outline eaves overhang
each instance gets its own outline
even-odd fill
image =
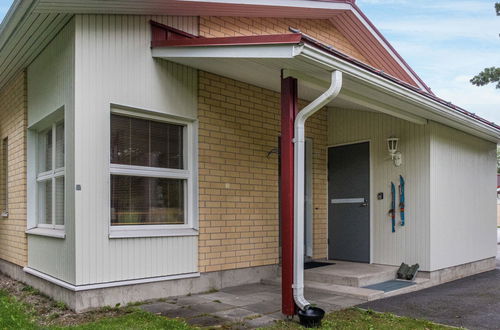
[[[393,74],[430,92],[430,90],[384,38],[357,6],[354,0],[162,0],[105,0],[15,0],[8,13],[0,26],[0,88],[17,73],[25,68],[75,14],[114,14],[147,15],[200,16],[284,17],[289,18],[329,19],[336,28],[346,35],[353,44],[360,44],[360,50],[366,58],[370,58],[374,66],[383,67]]]
[[[273,90],[278,91],[280,75],[283,70],[292,74],[310,77],[300,89],[302,99],[313,99],[329,82],[329,75],[334,69],[344,72],[345,85],[336,102],[347,102],[365,109],[381,112],[413,122],[421,124],[429,120],[435,121],[485,139],[495,142],[500,141],[500,130],[499,126],[461,108],[455,106],[423,90],[401,81],[318,42],[301,34],[297,33],[288,35],[215,38],[204,38],[164,41],[155,43],[152,48],[152,56],[175,62]],[[341,106],[345,103],[337,103],[330,106]]]

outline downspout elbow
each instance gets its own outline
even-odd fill
[[[342,87],[342,72],[338,71],[333,71],[331,75],[331,82],[329,88],[323,93],[300,111],[297,115],[295,121],[295,131],[301,127],[303,128],[307,119],[334,99],[338,96]]]
[[[310,307],[310,303],[304,298],[304,271],[303,267],[304,261],[304,189],[305,167],[305,123],[307,119],[334,99],[340,92],[342,85],[342,73],[339,71],[333,71],[331,77],[331,83],[328,89],[317,98],[299,112],[295,120],[294,153],[294,236],[294,277],[293,292],[294,300],[299,309],[306,310]]]

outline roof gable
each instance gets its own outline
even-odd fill
[[[209,38],[281,34],[290,33],[290,28],[297,30],[354,58],[416,87],[423,87],[418,80],[412,77],[412,73],[398,57],[394,56],[393,50],[382,43],[373,35],[369,33],[363,24],[358,20],[352,12],[345,12],[328,19],[306,18],[259,17],[215,16],[200,16],[200,36]]]
[[[0,74],[0,86],[11,77],[14,72],[18,71],[44,47],[44,43],[37,40],[50,40],[60,27],[70,19],[72,14],[98,13],[103,14],[164,15],[213,16],[223,16],[283,18],[329,20],[335,29],[343,36],[338,38],[340,42],[332,42],[322,37],[320,33],[311,33],[306,26],[287,25],[301,30],[324,42],[332,45],[356,58],[421,89],[430,92],[430,90],[386,40],[355,4],[355,0],[185,0],[164,0],[160,2],[156,0],[109,0],[105,1],[99,0],[16,0],[0,28],[0,64],[9,63],[9,74]],[[37,42],[31,41],[22,45],[28,51],[22,52],[28,59],[13,64],[8,57],[20,52],[11,52],[11,48],[23,37],[30,28],[44,35],[49,30],[54,32],[46,38],[36,37]],[[47,29],[40,29],[44,24]]]
[[[264,35],[283,34],[291,33],[290,28],[297,29],[306,34],[326,44],[331,45],[340,51],[366,63],[371,64],[371,63],[356,46],[337,29],[329,19],[267,17],[252,17],[202,16],[200,19],[200,25],[199,36],[208,38]]]
[[[346,36],[349,41],[359,46],[358,49],[365,57],[371,59],[367,63],[397,78],[422,89],[432,94],[430,89],[399,54],[360,9],[353,3],[353,10],[344,12],[329,19],[335,27]]]
[[[57,0],[38,0],[37,10],[41,12],[51,12],[137,14],[213,16],[284,17],[306,19],[329,19],[337,30],[341,32],[361,56],[353,56],[358,59],[419,88],[429,92],[430,90],[355,4],[355,0],[164,0],[160,2],[156,0],[141,0],[140,3],[134,0]],[[317,39],[335,46],[335,44],[321,38],[317,35],[311,34]],[[304,29],[298,26],[291,26],[300,29],[305,33],[309,33]],[[353,54],[345,49],[339,48],[339,50],[350,54]]]

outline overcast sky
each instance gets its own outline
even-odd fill
[[[359,6],[416,72],[432,89],[435,94],[444,99],[500,124],[500,90],[496,90],[493,85],[481,87],[472,86],[468,80],[485,67],[500,66],[500,17],[495,16],[494,1],[482,0],[356,0]],[[12,1],[8,0],[0,0],[0,20],[5,15]]]

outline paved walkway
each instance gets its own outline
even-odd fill
[[[500,329],[500,246],[499,244],[497,258],[497,270],[487,272],[427,289],[407,294],[365,303],[358,306],[381,312],[389,312],[399,315],[425,319],[444,324],[472,329]]]
[[[228,288],[216,292],[171,298],[164,301],[143,305],[142,309],[171,318],[179,317],[184,318],[190,324],[202,327],[207,327],[221,325],[231,326],[231,328],[255,328],[270,325],[276,321],[282,320],[280,286],[259,284],[251,284]],[[345,308],[360,304],[362,300],[330,294],[313,290],[306,290],[306,296],[312,303],[316,304],[328,312]]]
[[[310,289],[306,289],[306,296],[310,302],[319,306],[328,312],[343,309],[357,305],[363,308],[369,308],[377,311],[394,313],[398,315],[427,319],[435,322],[474,329],[500,329],[500,245],[497,260],[497,270],[423,290],[367,303],[361,300]],[[233,329],[255,328],[270,325],[277,320],[283,319],[280,309],[281,305],[280,287],[276,285],[250,284],[230,288],[226,288],[216,292],[170,298],[159,302],[147,304],[141,306],[144,310],[172,318],[178,317],[183,318],[192,325],[203,327],[208,327],[224,325]]]

